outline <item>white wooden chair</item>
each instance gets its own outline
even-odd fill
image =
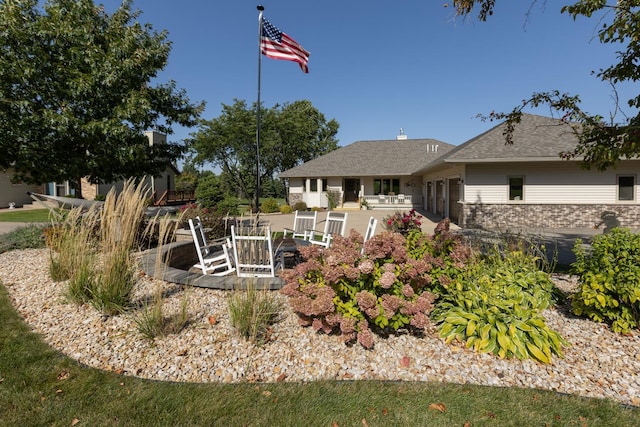
[[[302,211],[296,210],[294,217],[294,224],[292,229],[284,228],[284,238],[289,234],[294,238],[298,237],[303,239],[308,240],[312,231],[315,229],[317,220],[317,211]]]
[[[276,257],[273,250],[270,227],[252,227],[240,228],[237,230],[232,224],[231,228],[232,242],[236,271],[238,277],[275,277],[276,269],[283,268],[279,260],[276,264]]]
[[[224,240],[218,245],[213,246],[207,243],[202,223],[199,217],[188,220],[199,262],[192,267],[201,269],[204,274],[210,274],[216,276],[222,276],[227,275],[235,271],[230,255],[231,243],[229,239]],[[219,245],[220,250],[215,252],[211,250]]]
[[[367,228],[365,233],[364,238],[363,246],[361,252],[364,253],[364,245],[368,240],[372,238],[375,233],[375,228],[376,230],[378,220],[373,217],[373,216],[369,219]]]
[[[327,213],[324,230],[320,236],[316,235],[317,232],[312,230],[309,237],[310,243],[327,247],[331,245],[333,237],[337,235],[344,236],[348,214],[345,212],[337,212],[331,211]]]

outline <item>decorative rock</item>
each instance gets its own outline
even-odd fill
[[[193,288],[185,288],[141,275],[133,297],[140,300],[153,296],[160,288],[167,295],[163,307],[167,314],[178,313],[186,297],[191,324],[179,334],[156,339],[152,344],[138,332],[135,321],[137,311],[114,317],[105,317],[88,305],[78,306],[64,301],[65,284],[51,282],[48,273],[48,249],[15,251],[0,254],[0,280],[6,287],[14,307],[25,320],[48,344],[86,365],[127,375],[169,381],[196,382],[301,382],[325,379],[350,380],[362,379],[424,381],[482,384],[503,387],[531,387],[590,397],[611,398],[623,403],[640,406],[640,336],[637,330],[625,337],[611,332],[607,326],[569,315],[566,307],[546,310],[543,314],[550,327],[558,331],[570,344],[563,359],[554,357],[551,365],[543,365],[531,360],[502,360],[489,354],[479,354],[463,347],[446,345],[433,329],[420,338],[405,334],[378,339],[373,349],[366,350],[358,345],[346,346],[338,336],[327,336],[299,326],[284,297],[277,295],[284,303],[283,319],[273,327],[272,340],[260,348],[238,337],[231,326],[227,310],[227,291]],[[565,292],[575,291],[577,283],[574,277],[563,275],[554,278],[555,284]],[[409,364],[401,364],[403,356],[408,358]],[[210,316],[216,317],[213,325],[209,320]]]

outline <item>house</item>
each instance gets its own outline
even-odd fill
[[[620,226],[640,227],[640,208],[637,176],[640,171],[640,159],[623,160],[613,169],[603,172],[581,168],[579,159],[569,161],[560,158],[560,152],[573,151],[578,141],[570,125],[552,118],[524,113],[521,123],[516,125],[512,145],[505,144],[505,123],[500,124],[459,146],[424,167],[420,172],[427,191],[425,210],[449,218],[462,227],[501,228],[592,228],[606,221],[616,221]]]
[[[51,182],[40,185],[10,184],[10,171],[6,173],[0,173],[0,208],[9,207],[9,203],[15,203],[16,208],[32,202],[27,192],[41,193],[46,195],[59,196],[75,195],[76,191],[70,181],[59,182]],[[189,203],[195,201],[193,193],[183,194],[175,191],[175,179],[180,173],[174,165],[168,163],[166,170],[158,177],[147,176],[143,179],[150,191],[150,195],[154,200],[154,204],[161,205],[180,203]],[[114,186],[117,193],[124,186],[124,181],[94,184],[83,178],[81,182],[83,199],[92,200],[99,196],[105,196]],[[156,132],[145,132],[150,144],[166,143],[166,135]]]
[[[513,135],[513,145],[505,145],[504,122],[458,146],[432,140],[360,141],[284,172],[280,176],[289,180],[290,201],[303,200],[310,206],[321,206],[322,192],[326,189],[342,190],[344,202],[357,199],[353,191],[367,199],[371,207],[398,209],[413,206],[440,217],[447,217],[461,227],[502,228],[590,228],[605,223],[613,223],[632,228],[640,227],[640,193],[638,186],[640,159],[623,160],[613,169],[603,172],[581,168],[579,159],[562,160],[559,153],[574,150],[578,141],[570,126],[552,118],[529,114],[524,114]],[[405,194],[404,203],[399,203],[397,194]],[[411,195],[411,203],[406,203],[406,195]]]
[[[454,148],[454,146],[434,139],[408,139],[402,133],[394,140],[359,141],[328,153],[320,157],[285,171],[279,175],[288,189],[289,204],[293,205],[301,201],[306,203],[308,207],[328,207],[327,192],[332,191],[339,193],[339,207],[345,208],[352,207],[359,208],[364,201],[371,207],[382,208],[410,208],[423,206],[423,192],[421,176],[415,172],[422,169],[424,165],[436,159],[442,154]]]
[[[10,169],[4,172],[0,172],[0,208],[21,207],[25,204],[30,204],[32,200],[27,193],[30,192],[34,192],[41,193],[43,190],[43,185],[38,185],[28,184],[21,182],[12,182],[13,171]]]

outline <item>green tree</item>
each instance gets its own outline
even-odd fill
[[[195,166],[191,161],[187,160],[183,165],[181,174],[176,177],[176,190],[187,191],[194,191],[197,185],[200,173]]]
[[[223,200],[225,199],[226,195],[224,190],[220,184],[221,182],[220,177],[212,173],[206,173],[198,181],[195,194],[199,204],[204,207],[211,207],[215,206]]]
[[[615,165],[621,159],[640,156],[640,95],[633,97],[625,102],[636,114],[622,114],[620,102],[617,96],[616,85],[625,82],[637,82],[640,78],[638,63],[640,59],[640,0],[619,0],[610,4],[605,0],[582,0],[575,3],[563,6],[559,13],[567,13],[575,20],[582,16],[588,18],[597,17],[599,25],[598,36],[601,43],[608,43],[622,46],[617,53],[617,62],[606,68],[594,73],[596,77],[611,85],[616,101],[615,109],[606,120],[602,115],[589,114],[580,108],[580,96],[554,91],[534,93],[508,113],[490,113],[485,119],[506,121],[507,129],[505,136],[507,143],[513,143],[513,131],[519,122],[524,108],[531,106],[547,105],[558,114],[562,121],[572,125],[579,141],[575,150],[561,154],[565,158],[582,158],[582,165],[587,168],[595,167],[599,170],[604,170]],[[485,21],[491,16],[495,5],[495,0],[453,0],[453,4],[458,15],[467,16],[477,10],[479,20]]]
[[[69,180],[78,182],[83,176],[94,182],[109,182],[124,178],[158,174],[166,168],[168,162],[183,156],[185,149],[181,142],[149,146],[143,131],[152,129],[172,135],[172,125],[195,126],[204,104],[192,104],[183,90],[176,89],[175,81],[152,86],[151,82],[166,65],[171,46],[166,32],[155,32],[151,25],[138,23],[139,11],[131,11],[131,1],[127,0],[111,15],[91,0],[49,0],[43,6],[38,0],[2,0],[0,4],[0,150],[0,169],[14,168],[18,180],[37,183]]]
[[[275,174],[322,155],[337,148],[336,134],[340,125],[333,119],[328,121],[308,100],[301,100],[267,109],[261,107],[260,174],[260,183],[272,179]],[[232,105],[223,105],[222,113],[219,117],[201,122],[199,130],[191,135],[190,147],[195,153],[194,160],[200,164],[209,162],[221,168],[223,176],[230,181],[240,197],[247,197],[255,192],[257,155],[256,144],[256,104],[249,109],[245,101],[235,100]]]

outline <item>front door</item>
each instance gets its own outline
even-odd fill
[[[358,202],[358,194],[360,190],[360,180],[358,179],[345,178],[344,183],[344,202]]]

